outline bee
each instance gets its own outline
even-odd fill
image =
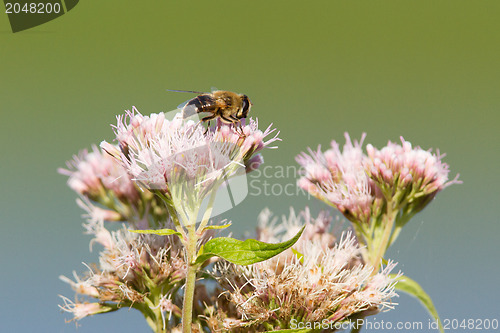
[[[199,95],[179,106],[183,113],[184,119],[198,113],[207,113],[210,114],[201,119],[201,122],[208,122],[208,126],[210,126],[210,121],[218,117],[223,122],[229,124],[235,124],[246,118],[252,104],[246,95],[242,94],[238,94],[230,91],[219,90],[215,90],[210,93],[205,93],[193,91],[170,90],[168,91],[183,92],[198,93]]]

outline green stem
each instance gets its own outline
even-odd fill
[[[193,311],[194,293],[195,289],[196,275],[199,265],[195,264],[194,263],[196,256],[196,250],[197,240],[195,227],[195,223],[193,223],[188,226],[188,237],[186,247],[188,270],[187,272],[185,288],[183,304],[182,317],[183,333],[190,333],[192,324]]]
[[[144,316],[149,326],[151,327],[152,331],[156,333],[163,332],[163,323],[161,315],[161,310],[156,302],[149,297],[146,297],[144,303],[135,303],[130,306],[140,311]]]
[[[155,309],[156,317],[156,328],[155,333],[165,333],[166,331],[166,324],[164,325],[161,306],[159,306]]]
[[[373,258],[371,263],[374,268],[373,274],[377,274],[380,264],[381,260],[385,254],[388,247],[391,234],[395,222],[397,211],[394,210],[392,202],[389,201],[387,207],[387,211],[383,218],[383,231],[381,239],[377,235],[377,239],[378,238],[374,245],[377,246],[372,249],[377,254]]]
[[[174,224],[176,231],[180,232],[182,236],[181,240],[182,239],[186,239],[187,237],[185,232],[179,221],[177,214],[176,208],[170,204],[168,200],[162,193],[158,192],[157,194],[164,202],[165,206],[167,209],[172,221]]]
[[[217,187],[218,183],[215,188],[210,195],[209,201],[207,207],[207,208],[204,214],[201,222],[200,225],[197,230],[198,234],[202,235],[204,229],[208,223],[209,219],[210,219],[213,208],[213,206],[215,199],[217,191],[215,190],[218,186]]]
[[[146,321],[150,327],[155,333],[156,331],[156,323],[155,318],[151,317],[147,316],[149,317],[146,317]]]
[[[371,247],[371,239],[370,235],[366,230],[367,226],[359,223],[357,222],[353,222],[352,224],[362,255],[364,262],[369,262],[369,253],[368,251]]]
[[[391,236],[388,246],[392,245],[392,244],[397,238],[404,225],[415,215],[415,212],[411,211],[407,211],[405,210],[401,216],[400,218],[396,218],[396,222],[393,234]]]

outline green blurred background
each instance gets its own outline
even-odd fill
[[[398,268],[419,282],[432,297],[443,319],[499,319],[499,213],[493,209],[499,203],[500,37],[500,1],[270,1],[150,2],[124,1],[82,1],[72,11],[55,20],[30,30],[12,34],[6,14],[0,13],[0,139],[1,147],[0,200],[1,240],[0,332],[148,332],[148,328],[140,314],[128,309],[82,320],[78,330],[58,308],[58,293],[73,298],[69,286],[58,280],[58,275],[86,269],[80,262],[95,262],[98,248],[89,254],[89,235],[83,235],[81,211],[74,202],[76,195],[65,186],[66,179],[55,172],[78,150],[114,137],[109,124],[115,122],[115,116],[134,105],[144,114],[171,110],[192,95],[169,92],[165,89],[210,90],[211,86],[248,94],[254,104],[252,114],[265,126],[272,122],[281,131],[279,149],[265,151],[266,166],[295,166],[294,156],[309,147],[327,146],[332,138],[342,143],[345,130],[355,139],[367,132],[367,141],[379,147],[402,136],[425,149],[435,147],[448,154],[445,160],[451,167],[451,177],[458,173],[465,184],[449,187],[423,212],[414,217],[387,256],[399,262]],[[253,231],[259,211],[266,206],[279,215],[288,213],[290,205],[299,210],[308,205],[315,214],[325,206],[300,194],[248,196],[242,204],[225,215],[233,221],[232,231],[238,236]],[[375,316],[377,321],[420,321],[427,325],[428,316],[415,300],[403,295],[394,301],[401,303],[394,311]],[[258,184],[296,184],[292,173],[288,177],[252,178]]]

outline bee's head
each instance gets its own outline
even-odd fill
[[[246,95],[240,95],[242,100],[242,105],[240,109],[235,116],[239,119],[246,118],[248,113],[249,112],[251,107],[251,103]]]

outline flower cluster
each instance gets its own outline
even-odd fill
[[[363,258],[375,267],[379,266],[385,252],[398,236],[402,228],[415,214],[423,209],[441,190],[454,183],[460,183],[456,178],[448,182],[449,166],[441,161],[442,155],[423,150],[419,147],[413,148],[410,143],[401,138],[401,145],[389,142],[387,146],[379,150],[368,144],[367,149],[368,155],[364,154],[362,147],[365,135],[353,144],[346,132],[346,142],[342,152],[337,142],[332,141],[330,149],[323,153],[320,149],[299,155],[296,160],[304,169],[298,185],[319,199],[335,207],[348,219],[352,222],[359,242],[367,247],[363,252]]]
[[[99,256],[99,266],[90,267],[86,275],[82,279],[75,274],[75,281],[63,276],[62,280],[70,284],[77,294],[83,296],[87,299],[94,299],[99,302],[77,301],[73,303],[66,299],[62,309],[73,314],[77,320],[89,315],[116,310],[122,307],[130,307],[141,309],[152,304],[157,304],[161,306],[156,313],[151,313],[151,320],[160,321],[165,320],[163,313],[167,311],[178,318],[180,314],[179,302],[177,291],[182,285],[186,274],[186,266],[180,243],[177,237],[170,236],[162,237],[154,235],[139,235],[124,229],[112,232],[105,229],[102,222],[87,224],[88,232],[94,235],[93,241],[98,243],[104,247]]]
[[[462,183],[458,180],[458,175],[452,180],[448,182],[449,166],[441,160],[446,155],[442,155],[438,152],[434,155],[431,150],[425,151],[419,147],[413,148],[410,142],[406,141],[401,137],[401,145],[389,141],[387,145],[379,150],[374,147],[370,144],[366,146],[368,157],[365,167],[366,172],[369,178],[375,182],[377,186],[385,195],[397,200],[395,204],[399,207],[407,205],[406,210],[418,212],[424,208],[435,196],[440,191],[452,184]]]
[[[149,191],[139,189],[122,165],[117,159],[93,145],[91,152],[84,150],[67,162],[67,169],[59,168],[59,173],[68,176],[68,186],[80,196],[79,205],[86,210],[93,221],[105,220],[110,221],[128,221],[133,227],[144,228],[157,225],[157,222],[166,220],[166,211],[163,204]],[[98,205],[91,204],[96,202]]]
[[[113,155],[118,155],[134,179],[145,182],[152,186],[166,191],[168,187],[167,183],[174,173],[183,172],[188,177],[213,178],[231,162],[242,163],[249,169],[255,169],[262,161],[262,157],[254,155],[273,142],[279,140],[276,136],[264,142],[265,137],[275,131],[270,125],[264,132],[259,130],[257,121],[249,118],[249,124],[242,127],[240,131],[233,125],[219,123],[206,132],[204,128],[192,120],[186,121],[179,112],[172,120],[167,120],[164,113],[154,114],[147,116],[140,114],[134,107],[131,111],[127,111],[126,115],[118,117],[118,123],[115,127],[115,132],[121,151],[119,152],[104,141],[102,147]]]
[[[348,134],[345,133],[346,143],[341,151],[336,141],[331,141],[331,148],[322,153],[320,149],[301,154],[295,159],[303,168],[303,174],[298,182],[299,186],[321,200],[335,207],[354,223],[367,223],[380,217],[382,210],[394,197],[397,201],[394,209],[402,209],[418,211],[424,208],[437,193],[452,184],[460,182],[456,178],[448,182],[449,166],[441,160],[444,155],[434,154],[430,151],[424,151],[420,147],[412,148],[411,143],[401,138],[402,146],[389,142],[387,146],[378,150],[368,143],[367,148],[368,155],[364,154],[362,147],[365,135],[358,141],[352,142]],[[404,207],[410,203],[410,208]]]
[[[365,136],[353,143],[346,134],[346,143],[341,151],[337,142],[332,141],[330,149],[322,153],[319,146],[317,151],[309,150],[309,154],[305,153],[300,154],[296,159],[303,168],[303,175],[298,182],[299,186],[317,198],[339,209],[350,221],[364,223],[368,223],[370,219],[380,214],[382,202],[382,195],[374,183],[367,175],[364,168],[366,158],[361,147]]]
[[[103,153],[94,145],[91,152],[87,150],[83,150],[70,161],[67,164],[68,169],[59,169],[60,173],[69,176],[68,182],[68,186],[76,192],[94,201],[101,201],[105,202],[106,197],[112,198],[113,196],[120,200],[134,202],[138,199],[138,193],[132,180],[128,177],[126,172],[120,164],[107,154]]]
[[[194,209],[224,181],[240,172],[250,171],[258,167],[263,160],[259,153],[262,149],[278,139],[277,135],[264,142],[265,137],[275,131],[269,127],[263,132],[259,130],[257,121],[249,119],[247,124],[239,128],[231,124],[218,123],[207,131],[199,123],[184,119],[180,112],[170,121],[164,113],[154,114],[147,116],[142,115],[135,108],[124,116],[118,117],[118,123],[114,128],[120,149],[106,142],[101,143],[101,147],[111,155],[119,159],[132,178],[144,188],[161,195],[170,206],[179,213],[181,220],[185,225],[194,221],[185,221],[184,217],[192,215]],[[189,212],[179,212],[180,207]]]
[[[221,286],[222,295],[217,299],[216,304],[207,316],[207,322],[212,331],[229,330],[233,332],[259,332],[276,329],[286,329],[293,322],[321,322],[325,320],[330,323],[342,322],[355,315],[363,315],[374,314],[381,310],[393,308],[392,298],[397,296],[394,291],[395,278],[388,275],[396,264],[390,262],[381,272],[375,272],[373,267],[363,263],[360,249],[351,233],[344,233],[337,242],[328,229],[330,219],[324,212],[316,218],[312,218],[307,210],[296,215],[292,211],[289,218],[284,218],[284,223],[276,228],[268,210],[261,214],[259,233],[265,239],[284,240],[289,229],[299,228],[302,223],[306,224],[304,235],[294,248],[286,251],[276,258],[252,265],[244,267],[222,262],[216,264],[214,274]]]

